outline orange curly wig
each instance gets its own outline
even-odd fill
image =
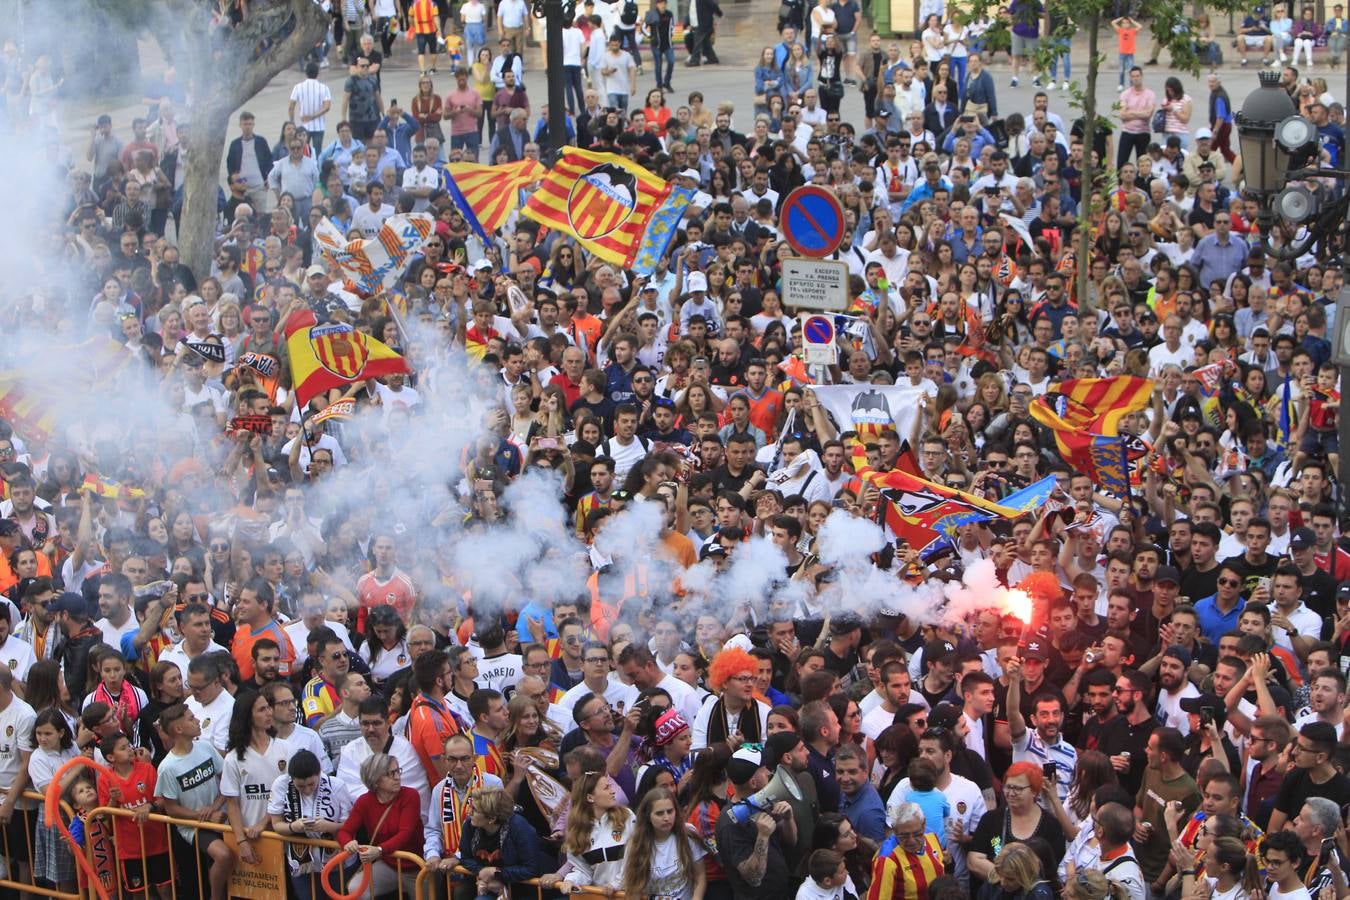
[[[740,647],[732,647],[721,651],[715,656],[710,664],[708,678],[710,687],[716,691],[722,690],[727,680],[735,676],[745,674],[755,675],[758,671],[758,660]]]
[[[1051,572],[1033,572],[1023,579],[1016,585],[1016,589],[1025,592],[1035,601],[1041,604],[1048,604],[1062,597],[1063,591],[1056,576]]]

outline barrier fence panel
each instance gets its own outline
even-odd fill
[[[60,885],[49,888],[36,885],[36,833],[42,822],[42,795],[32,790],[25,790],[22,795],[25,800],[34,802],[31,809],[15,808],[8,826],[0,828],[0,851],[4,852],[0,864],[0,888],[13,889],[40,896],[78,900],[82,896],[78,890],[70,891],[62,890]],[[63,801],[60,808],[68,818],[72,811]],[[51,834],[67,850],[63,839]],[[27,878],[20,878],[20,869]]]
[[[564,893],[564,897],[574,900],[624,900],[625,895],[623,891],[617,890],[610,894],[603,888],[592,885],[583,885],[570,892]],[[513,883],[511,897],[515,900],[520,900],[523,895],[515,890],[522,886],[534,887],[537,900],[542,900],[548,894],[556,895],[560,888],[555,887],[551,888],[542,886],[540,878],[532,878],[519,882]],[[426,869],[418,879],[419,889],[419,900],[423,900],[421,888],[424,876],[427,881],[431,881],[439,874],[436,870]],[[456,866],[454,873],[473,879],[474,874],[462,866]],[[425,900],[435,900],[434,894],[426,894]],[[454,899],[448,885],[446,896]],[[448,879],[449,873],[444,875]]]
[[[209,857],[202,850],[201,831],[219,833],[236,856],[227,896],[256,900],[283,900],[287,895],[287,879],[296,882],[296,892],[305,900],[325,900],[329,895],[319,883],[321,865],[315,862],[310,873],[292,876],[288,860],[292,847],[305,847],[326,851],[328,857],[342,852],[336,841],[287,835],[265,830],[259,836],[258,863],[249,864],[240,859],[231,826],[221,823],[183,819],[152,813],[139,826],[142,838],[141,871],[148,871],[144,851],[144,830],[151,825],[194,829],[191,845],[196,885],[195,895],[178,872],[178,861],[172,849],[169,855],[171,879],[163,896],[175,900],[210,900]],[[86,840],[85,853],[98,872],[108,871],[111,862],[112,883],[107,885],[109,897],[123,895],[121,866],[117,864],[116,829],[109,828],[104,860],[96,860],[95,841]],[[413,889],[406,892],[403,878],[396,879],[398,900],[435,900],[434,894],[422,892],[421,886],[434,887],[434,882],[428,881],[425,861],[419,855],[401,851],[392,856],[416,870]],[[109,807],[99,807],[89,813],[89,820],[137,817],[132,811]],[[358,869],[342,866],[333,889],[337,894],[347,894],[347,881]],[[48,896],[79,898],[81,895],[46,892]],[[16,886],[32,891],[28,884],[13,885],[0,880],[0,886]]]

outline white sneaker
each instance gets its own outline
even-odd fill
[[[1061,90],[1066,92],[1070,90],[1070,82],[1066,80],[1062,85]]]

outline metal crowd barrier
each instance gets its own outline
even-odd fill
[[[23,792],[23,799],[36,802],[33,809],[14,809],[13,814],[14,820],[22,817],[26,846],[18,848],[10,846],[10,828],[0,828],[0,843],[3,849],[4,877],[0,879],[0,888],[16,890],[45,897],[78,899],[82,896],[78,891],[74,893],[65,892],[58,889],[36,886],[34,873],[36,826],[41,823],[43,814],[43,795],[30,789]],[[15,878],[17,865],[25,865],[29,880],[21,881]],[[69,819],[73,811],[63,800],[59,806]]]
[[[591,885],[582,885],[574,892],[566,893],[565,897],[581,900],[609,900],[602,887]],[[557,893],[557,888],[543,886],[538,877],[511,884],[513,900],[519,900],[519,895],[513,892],[518,886],[534,887],[537,900],[542,900],[548,894]],[[438,874],[437,870],[424,868],[418,877],[416,885],[417,900],[435,900],[435,894],[424,894],[423,878],[433,878]],[[458,866],[452,871],[457,874],[473,877],[473,873],[462,866]],[[614,900],[624,900],[624,891],[615,891],[613,895]],[[453,897],[447,890],[446,896]],[[448,877],[448,872],[444,877]]]
[[[209,900],[209,865],[203,859],[200,844],[200,830],[207,830],[225,834],[233,832],[228,824],[180,819],[152,812],[148,817],[148,822],[196,829],[191,843],[197,879],[196,900]],[[335,841],[284,835],[265,829],[260,836],[260,840],[306,846],[338,852],[342,849]],[[426,872],[425,859],[415,854],[399,851],[393,854],[394,858],[417,867],[416,884],[420,884]],[[180,896],[180,881],[171,842],[170,862],[172,877],[171,897],[175,900],[189,900]],[[109,807],[99,807],[89,813],[89,819],[99,815],[115,817],[135,818],[135,814],[127,810]],[[315,900],[326,900],[327,895],[319,883],[320,871],[308,873],[311,896]],[[122,887],[116,868],[116,830],[110,830],[115,883],[113,893],[122,894]],[[397,880],[397,900],[427,900],[414,889],[410,897],[405,894],[402,878]],[[345,870],[340,870],[339,892],[346,893],[347,875]],[[287,859],[282,860],[282,877],[288,880],[292,877]],[[92,842],[86,841],[85,852],[93,863]],[[146,867],[143,840],[141,866]],[[52,896],[65,897],[71,895],[57,894]],[[141,824],[142,835],[145,824]]]
[[[0,841],[8,868],[0,882],[0,887],[61,900],[84,900],[98,896],[93,886],[82,884],[88,879],[83,870],[77,869],[77,887],[74,893],[34,884],[35,844],[33,827],[43,822],[42,795],[28,789],[23,798],[37,802],[34,809],[15,809],[14,816],[23,816],[27,838],[25,848],[11,848],[9,830],[0,828]],[[209,900],[209,865],[204,861],[198,833],[203,830],[225,834],[233,831],[227,824],[181,819],[151,812],[146,821],[171,828],[179,826],[195,829],[191,845],[197,885],[196,900]],[[449,875],[427,867],[425,860],[416,854],[399,851],[393,857],[417,868],[412,897],[405,897],[403,879],[398,879],[398,900],[435,900],[454,897],[447,883],[445,892],[438,891],[437,877],[448,879]],[[305,846],[337,852],[341,849],[336,841],[284,835],[266,829],[261,835],[262,840]],[[124,894],[116,846],[116,830],[108,826],[106,834],[113,878],[107,894],[116,898]],[[171,832],[169,854],[171,878],[170,896],[175,900],[192,900],[178,870],[179,861],[173,851],[176,832]],[[556,888],[544,887],[537,877],[513,884],[513,897],[520,897],[519,888],[533,888],[537,900],[556,892]],[[580,900],[608,900],[603,888],[587,884],[566,896]],[[111,807],[99,807],[90,812],[86,819],[119,817],[134,819],[136,815],[128,810]],[[326,900],[327,896],[319,882],[320,872],[308,872],[310,895],[315,900]],[[95,847],[87,829],[84,852],[91,865],[95,865]],[[29,881],[17,880],[15,868],[18,863],[26,864]],[[348,872],[340,868],[339,892],[346,893]],[[73,816],[73,811],[63,800],[59,806],[68,822]],[[471,871],[459,865],[453,873],[473,878]],[[282,859],[282,876],[291,878],[288,860]],[[142,839],[141,870],[148,871]],[[623,900],[623,891],[615,891],[614,900]],[[64,838],[56,837],[67,850]],[[141,824],[142,838],[145,824]]]

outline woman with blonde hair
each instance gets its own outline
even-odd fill
[[[993,878],[982,887],[978,896],[982,900],[1053,900],[1054,894],[1052,887],[1042,876],[1040,858],[1032,847],[1019,841],[1005,845],[999,853],[993,867]]]
[[[684,822],[674,794],[668,788],[656,787],[647,792],[638,807],[631,843],[626,851],[622,886],[626,897],[637,898],[658,896],[672,900],[702,900],[706,889],[707,872],[700,860],[707,854],[703,844],[692,835]]]
[[[1067,880],[1063,892],[1064,900],[1128,900],[1128,895],[1123,885],[1118,882],[1110,881],[1101,871],[1094,869],[1080,869],[1072,873]]]
[[[556,873],[544,875],[539,881],[543,887],[552,887],[566,881],[565,892],[573,892],[583,885],[598,888],[605,897],[612,897],[623,887],[625,846],[632,840],[636,822],[634,813],[619,803],[616,786],[612,778],[604,771],[587,771],[574,781],[563,845],[570,871],[564,876]]]

